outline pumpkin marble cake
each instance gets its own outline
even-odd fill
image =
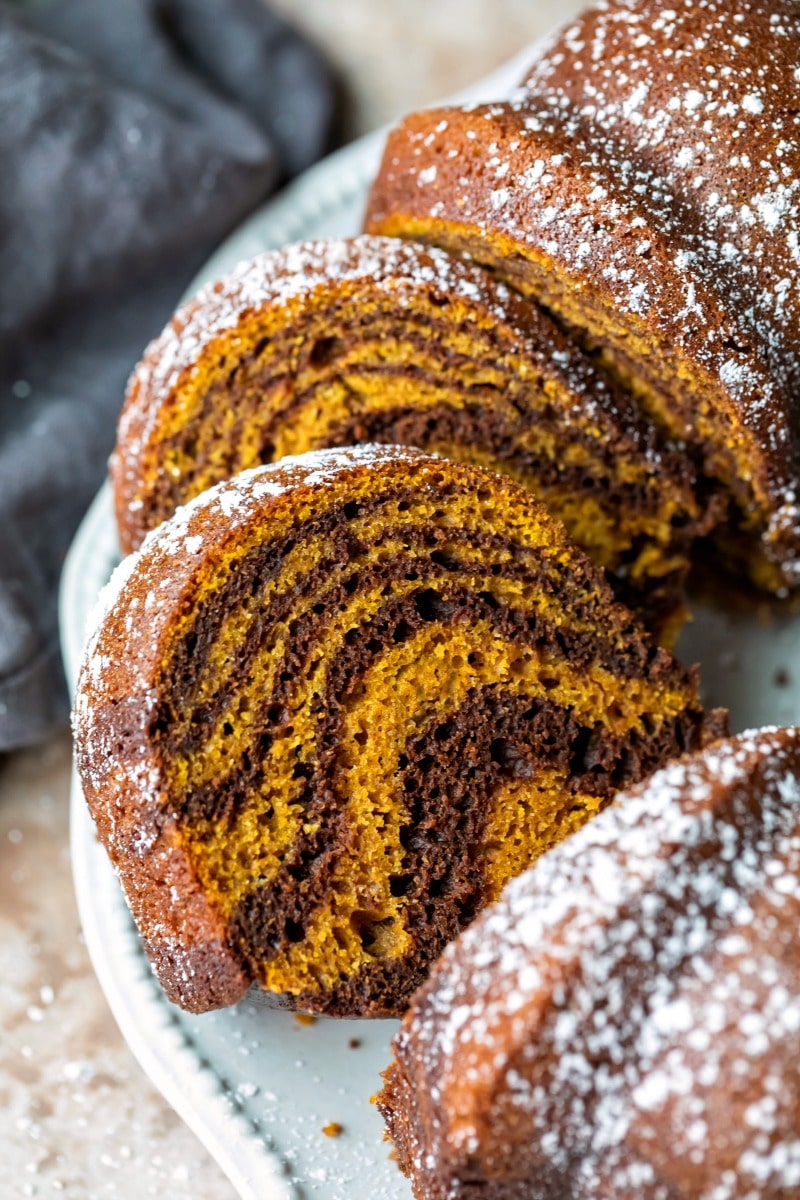
[[[800,1194],[800,941],[800,732],[767,728],[724,741],[655,773],[509,885],[502,897],[447,951],[406,1015],[379,1103],[418,1200],[597,1200],[787,1200]]]
[[[82,666],[75,711],[76,757],[88,804],[119,874],[151,960],[171,999],[193,1012],[233,1003],[254,983],[283,1004],[344,1015],[399,1013],[444,946],[537,855],[597,812],[616,791],[685,749],[702,745],[721,722],[700,709],[694,675],[646,639],[599,573],[530,494],[505,476],[404,448],[370,446],[319,452],[249,471],[206,492],[153,532],[113,580]]]
[[[658,0],[610,0],[589,9],[547,44],[520,91],[507,103],[413,113],[390,135],[365,222],[371,232],[412,238],[467,253],[546,307],[620,382],[667,437],[685,441],[701,478],[727,498],[731,511],[719,538],[727,554],[742,556],[755,583],[775,591],[800,586],[800,441],[796,399],[800,385],[800,8],[791,0],[678,0],[667,8]]]
[[[709,526],[710,514],[694,492],[694,471],[684,455],[661,446],[628,397],[539,310],[480,267],[436,250],[377,236],[299,244],[261,256],[190,301],[149,349],[132,379],[120,422],[112,472],[121,542],[128,551],[178,506],[211,485],[251,466],[326,446],[378,442],[413,445],[506,472],[536,492],[596,563],[614,572],[627,602],[643,608],[655,628],[680,622],[680,593],[692,540]]]

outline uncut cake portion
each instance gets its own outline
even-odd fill
[[[418,1200],[631,1200],[788,1200],[800,1192],[800,941],[800,730],[767,728],[726,740],[657,772],[544,857],[508,889],[445,954],[405,1017],[379,1104]]]
[[[725,720],[700,708],[695,675],[650,642],[561,526],[514,481],[476,467],[401,448],[372,446],[317,452],[245,473],[178,510],[120,567],[87,648],[75,704],[76,758],[88,804],[120,877],[152,962],[171,999],[195,1012],[237,1001],[254,982],[284,1005],[340,1015],[400,1013],[444,946],[535,857],[601,809],[616,790],[712,735]]]
[[[667,8],[658,0],[613,0],[590,8],[547,43],[522,87],[509,102],[411,114],[389,137],[365,222],[369,231],[432,243],[467,254],[546,307],[624,385],[667,438],[683,440],[697,465],[698,479],[727,498],[731,509],[717,539],[727,555],[742,560],[756,584],[776,591],[800,586],[800,444],[796,398],[800,383],[800,7],[791,0],[678,0]]]
[[[693,465],[679,451],[662,447],[629,398],[543,312],[481,268],[437,250],[394,239],[366,236],[301,243],[264,254],[207,288],[181,309],[147,352],[133,376],[120,420],[112,474],[122,549],[134,550],[149,530],[206,487],[253,466],[322,447],[372,442],[413,445],[507,473],[532,490],[598,564],[610,570],[627,603],[635,605],[667,640],[681,621],[681,589],[692,541],[712,525],[715,514],[695,492]]]

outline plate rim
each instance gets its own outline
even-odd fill
[[[151,972],[131,922],[117,876],[96,836],[73,760],[71,768],[69,848],[74,889],[82,932],[92,967],[124,1041],[151,1082],[202,1143],[243,1200],[294,1200],[280,1156],[272,1152],[220,1077],[204,1059],[201,1050],[175,1018],[171,1007]],[[113,535],[113,505],[110,484],[106,479],[94,499],[71,546],[62,574],[59,599],[62,646],[70,689],[74,689],[83,648],[83,633],[77,620],[90,566]]]
[[[114,869],[97,840],[73,762],[70,792],[70,853],[74,888],[82,930],[92,966],[121,1034],[150,1081],[203,1144],[243,1200],[292,1200],[296,1195],[279,1152],[272,1149],[219,1074],[204,1059],[201,1051],[178,1021],[150,970],[140,944],[135,936]],[[202,284],[218,276],[230,261],[230,247],[268,220],[282,244],[295,240],[310,221],[321,220],[327,211],[364,196],[390,127],[386,126],[358,138],[309,169],[246,219],[215,250],[187,288],[186,297],[194,294]],[[86,513],[68,551],[60,580],[58,606],[61,643],[70,692],[74,691],[86,633],[79,615],[85,609],[87,570],[113,531],[113,503],[110,485],[106,478]],[[544,39],[532,41],[493,72],[443,103],[498,100],[516,85]]]

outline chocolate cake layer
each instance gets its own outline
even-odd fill
[[[163,983],[175,1000],[194,1011],[233,1001],[254,982],[281,1004],[343,1015],[399,1013],[443,946],[535,856],[602,808],[618,785],[641,776],[685,747],[701,745],[717,723],[698,703],[696,677],[650,641],[563,529],[513,481],[476,468],[398,447],[324,451],[249,472],[204,494],[155,531],[131,561],[88,652],[76,714],[78,755],[86,793]]]
[[[787,1200],[800,1180],[796,1122],[800,1083],[796,1054],[800,1014],[797,991],[800,842],[800,741],[797,728],[750,731],[674,763],[619,797],[611,807],[508,886],[502,897],[447,951],[406,1015],[379,1104],[419,1200],[594,1198],[673,1200]]]
[[[148,351],[132,379],[120,422],[112,472],[120,537],[125,550],[137,546],[145,533],[206,487],[254,465],[320,447],[364,443],[409,444],[508,473],[546,502],[597,564],[609,569],[648,617],[647,591],[657,593],[651,625],[669,638],[679,623],[681,587],[693,539],[709,530],[719,515],[697,483],[695,465],[679,446],[661,444],[623,391],[541,311],[480,267],[435,250],[391,239],[363,237],[303,244],[261,256],[187,305]]]

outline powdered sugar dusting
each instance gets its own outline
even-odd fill
[[[763,537],[767,556],[787,563],[787,579],[797,581],[800,556],[800,511],[787,509],[787,492],[795,487],[800,457],[794,399],[800,389],[800,72],[800,23],[797,6],[789,0],[680,0],[668,8],[651,0],[616,0],[594,6],[550,43],[511,102],[448,113],[448,134],[426,147],[423,130],[410,118],[399,163],[414,160],[422,173],[428,155],[440,157],[456,129],[485,147],[495,173],[503,171],[503,204],[477,168],[461,167],[461,176],[439,172],[413,211],[497,233],[545,258],[571,295],[592,290],[595,278],[614,313],[630,313],[635,328],[655,337],[658,357],[674,363],[673,376],[687,358],[710,389],[719,389],[753,437],[752,452],[771,506],[785,511],[780,526],[771,521]],[[385,164],[378,191],[392,198],[393,172]],[[373,211],[376,229],[381,226],[381,211]]]
[[[800,1016],[796,945],[800,898],[800,731],[767,729],[749,732],[660,771],[543,858],[535,868],[510,884],[501,900],[450,947],[397,1040],[398,1061],[436,1101],[431,1145],[419,1149],[418,1168],[427,1171],[425,1155],[454,1180],[465,1163],[474,1176],[483,1138],[533,1181],[530,1197],[539,1200],[569,1183],[574,1200],[605,1194],[655,1200],[675,1193],[711,1200],[778,1194],[800,1186],[800,1142],[795,1125],[800,1079],[796,1069]],[[500,1150],[505,1134],[510,1129],[510,1150]]]

